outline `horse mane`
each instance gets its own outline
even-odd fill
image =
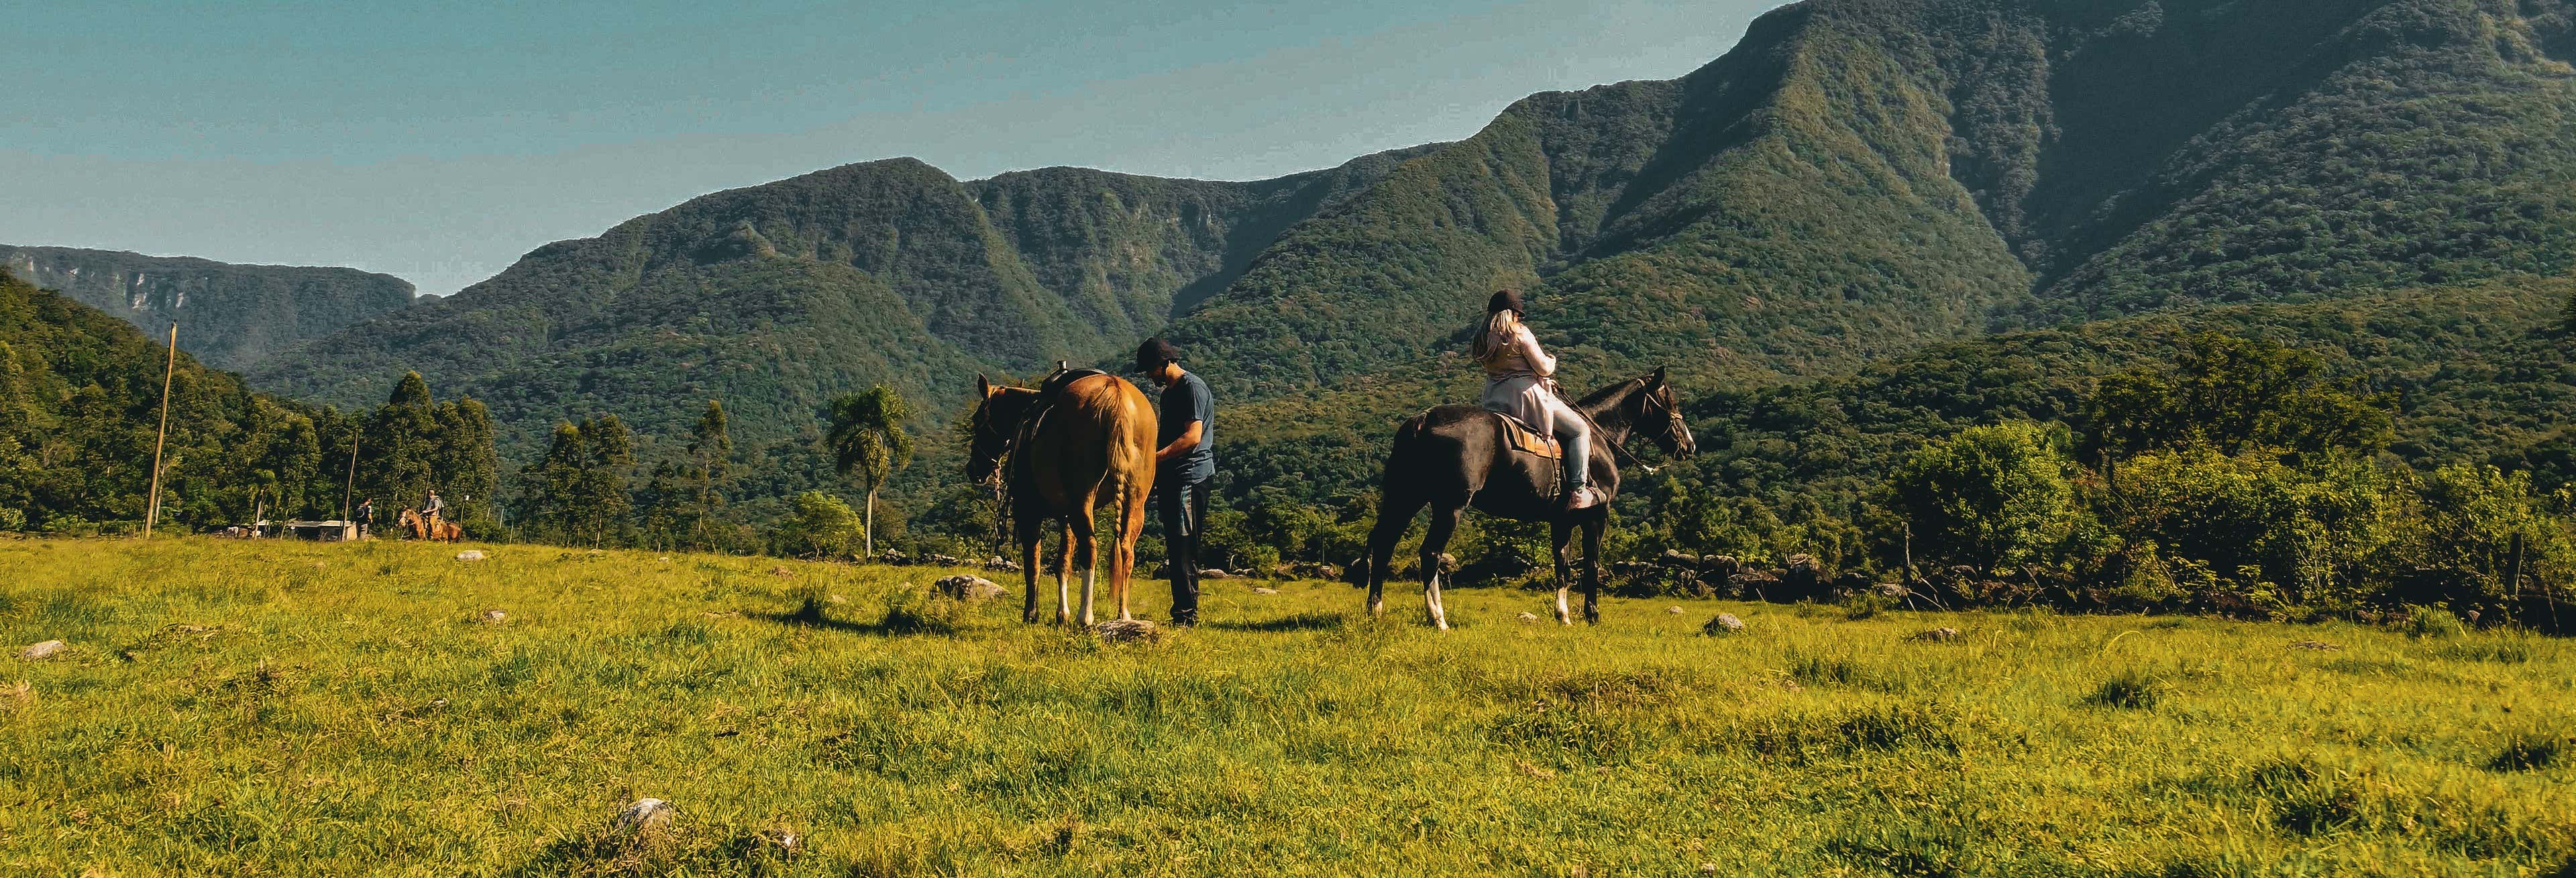
[[[1645,376],[1639,376],[1614,383],[1593,392],[1579,399],[1576,403],[1576,407],[1590,414],[1596,414],[1614,407],[1617,403],[1635,392],[1635,388],[1645,380]]]

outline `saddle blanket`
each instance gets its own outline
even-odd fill
[[[1506,444],[1513,452],[1530,454],[1549,459],[1562,459],[1561,445],[1551,433],[1534,429],[1512,415],[1496,412],[1506,425],[1505,434]]]

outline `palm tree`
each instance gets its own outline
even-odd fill
[[[866,511],[863,521],[863,552],[873,558],[873,515],[877,492],[887,477],[910,461],[912,442],[902,426],[909,414],[898,392],[879,384],[862,394],[845,394],[832,401],[829,411],[830,427],[825,439],[841,475],[858,477],[866,489]]]

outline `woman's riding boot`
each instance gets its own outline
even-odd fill
[[[1568,488],[1565,501],[1565,508],[1570,511],[1586,509],[1601,503],[1601,495],[1588,484],[1578,484]]]

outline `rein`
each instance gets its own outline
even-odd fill
[[[1605,443],[1612,453],[1614,464],[1621,467],[1634,466],[1649,475],[1656,474],[1661,468],[1646,464],[1633,453],[1624,448],[1626,441],[1636,439],[1636,431],[1632,426],[1626,440]],[[1595,417],[1580,406],[1568,404],[1568,407],[1584,418],[1594,431],[1598,432],[1603,429]],[[1643,402],[1661,407],[1652,395],[1648,394]],[[1668,420],[1672,417],[1672,411],[1666,407],[1664,414]]]

